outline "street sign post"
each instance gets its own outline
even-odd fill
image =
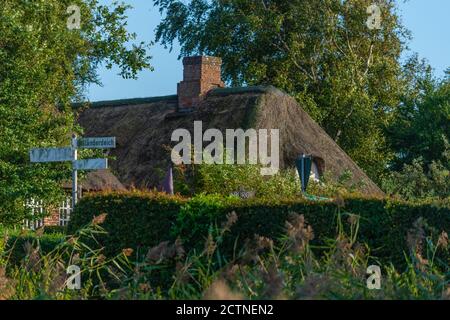
[[[30,161],[34,163],[42,163],[55,162],[72,161],[73,157],[72,150],[71,148],[52,148],[44,149],[40,148],[38,149],[32,149],[30,152]]]
[[[78,148],[91,149],[100,149],[115,148],[116,146],[116,141],[115,137],[99,137],[97,138],[82,138],[77,140],[77,146]]]
[[[77,135],[72,135],[71,147],[61,148],[37,148],[30,150],[30,161],[33,163],[40,163],[59,162],[72,161],[72,210],[75,206],[78,199],[78,170],[91,170],[108,169],[108,163],[107,159],[86,159],[78,160],[78,149],[82,148],[87,149],[107,149],[116,147],[116,137],[84,138],[77,139]]]
[[[79,160],[75,161],[74,166],[75,170],[95,170],[108,169],[108,163],[107,159],[86,159],[84,160]]]
[[[77,139],[76,133],[72,135],[71,145],[73,154],[72,165],[72,210],[74,210],[76,203],[77,205],[78,197],[78,171],[74,167],[75,162],[78,160]]]

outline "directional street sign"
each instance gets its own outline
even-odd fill
[[[39,148],[37,149],[32,149],[30,152],[30,158],[31,162],[36,163],[61,162],[66,161],[73,161],[73,150],[70,148],[49,148],[45,149]]]
[[[77,170],[94,170],[107,169],[108,167],[108,163],[107,159],[86,159],[82,160],[78,160],[74,162],[74,169]]]
[[[74,208],[78,198],[78,170],[93,170],[108,169],[108,163],[107,159],[90,159],[78,160],[78,148],[95,149],[107,149],[116,147],[116,137],[86,138],[80,138],[79,140],[75,134],[72,136],[71,147],[61,148],[45,148],[47,149],[38,148],[30,150],[30,161],[34,163],[53,162],[59,162],[72,161],[72,208]]]
[[[97,137],[93,138],[83,138],[77,139],[77,148],[94,149],[102,149],[115,148],[116,146],[116,138],[114,137]]]

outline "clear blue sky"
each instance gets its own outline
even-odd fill
[[[450,10],[450,0],[410,0],[406,2],[399,0],[399,8],[403,23],[412,33],[413,38],[409,46],[412,52],[418,52],[421,58],[425,58],[435,70],[436,76],[443,76],[444,70],[450,66],[450,20],[449,16]],[[179,54],[179,47],[175,47],[172,52],[156,44],[151,48],[152,63],[156,70],[140,72],[138,80],[125,80],[117,75],[117,69],[108,70],[100,69],[100,77],[104,87],[93,86],[89,89],[88,96],[91,101],[107,100],[168,95],[176,93],[176,84],[182,79],[182,63],[177,59]],[[157,9],[153,7],[151,0],[123,0],[134,7],[129,13],[128,30],[137,33],[139,40],[148,41],[154,39],[154,30],[162,18]],[[106,4],[113,0],[101,0]]]

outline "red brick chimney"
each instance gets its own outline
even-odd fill
[[[178,107],[179,111],[186,111],[195,107],[198,102],[202,100],[208,91],[212,89],[225,86],[221,78],[221,69],[222,59],[217,57],[201,56],[196,56],[194,57],[184,57],[183,62],[184,69],[183,76],[183,81],[178,84],[177,92],[178,96]]]

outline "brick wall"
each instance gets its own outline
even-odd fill
[[[220,87],[224,87],[224,83],[221,79],[221,67],[222,61],[219,57],[197,56],[195,57],[187,57],[183,59],[183,81],[178,84],[177,92],[178,96],[178,105],[179,111],[188,110],[194,107],[197,103],[203,99],[207,92],[214,88]]]
[[[44,226],[59,226],[59,214],[58,210],[54,210],[50,215],[44,218]]]

